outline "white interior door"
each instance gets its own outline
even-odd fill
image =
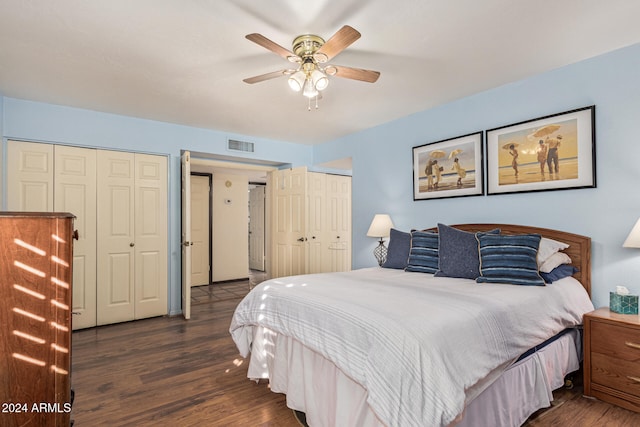
[[[211,175],[190,175],[191,193],[191,255],[192,259],[191,270],[191,286],[208,285],[210,282],[210,267],[211,263],[210,242],[210,219],[211,205],[210,201]]]
[[[96,314],[96,261],[97,236],[96,223],[96,165],[97,157],[95,149],[57,145],[54,150],[55,154],[55,187],[54,210],[58,212],[69,212],[75,215],[74,228],[78,233],[78,239],[74,242],[73,255],[73,329],[86,328],[96,326],[97,319]]]
[[[327,175],[327,211],[326,226],[328,237],[329,271],[347,271],[351,270],[351,248],[352,244],[351,239],[352,216],[351,209],[351,177],[345,176]]]
[[[134,255],[135,237],[134,204],[134,183],[135,177],[134,164],[135,156],[131,153],[102,150],[97,151],[97,236],[98,241],[97,254],[97,325],[133,320],[135,315],[135,259]]]
[[[138,319],[167,314],[168,310],[168,274],[167,255],[168,251],[167,236],[168,213],[167,188],[167,158],[163,156],[135,153],[135,179],[134,183],[135,193],[134,206],[135,218],[134,234],[135,286],[135,319]]]
[[[185,319],[190,319],[191,281],[191,185],[191,175],[190,152],[185,150],[181,156],[181,184],[182,238],[182,306],[183,315]]]
[[[306,273],[306,187],[306,167],[275,171],[272,177],[274,202],[272,207],[273,213],[273,226],[272,277],[279,277]]]
[[[250,190],[249,199],[249,268],[252,270],[265,271],[265,186],[256,186]]]
[[[326,201],[325,195],[326,189],[326,174],[322,173],[309,172],[307,175],[307,196],[308,200],[307,211],[307,232],[308,240],[307,273],[317,273],[329,271],[327,255],[327,241],[325,221],[326,213],[326,209],[325,205]]]

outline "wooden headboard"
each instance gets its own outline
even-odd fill
[[[459,224],[451,226],[461,230],[473,232],[483,231],[487,231],[498,228],[501,230],[501,234],[539,234],[544,237],[559,241],[571,245],[564,252],[571,258],[572,264],[580,270],[573,275],[582,284],[589,295],[591,296],[591,238],[576,234],[550,229],[529,226],[506,224]],[[432,228],[431,231],[437,231],[437,228]]]

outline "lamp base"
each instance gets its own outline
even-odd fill
[[[387,249],[384,245],[384,240],[381,238],[379,242],[379,245],[375,248],[373,252],[378,262],[379,266],[382,266],[386,260],[387,256]]]

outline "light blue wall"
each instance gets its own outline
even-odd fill
[[[3,150],[6,149],[6,140],[12,139],[141,152],[168,156],[169,170],[169,289],[169,309],[171,314],[181,313],[180,192],[180,150],[239,157],[226,149],[227,138],[255,142],[255,153],[243,155],[242,161],[259,160],[290,164],[294,166],[310,165],[312,161],[312,148],[308,146],[197,128],[61,106],[28,101],[0,96],[0,113],[4,112],[4,118],[0,124],[0,133],[3,137]]]
[[[375,265],[372,253],[376,240],[365,237],[369,222],[375,213],[389,212],[399,229],[430,227],[437,223],[486,222],[509,222],[555,228],[591,236],[593,247],[593,299],[597,306],[608,304],[608,291],[621,283],[640,293],[640,255],[640,250],[620,248],[622,243],[640,213],[640,86],[637,75],[640,64],[640,44],[466,98],[315,147],[301,145],[54,105],[9,98],[0,96],[0,133],[5,141],[12,138],[26,140],[162,154],[169,156],[170,313],[180,312],[180,292],[179,155],[181,149],[227,156],[231,154],[225,148],[227,138],[256,141],[256,152],[247,158],[310,166],[345,157],[353,158],[353,246],[354,268]],[[412,196],[412,147],[423,144],[582,107],[596,104],[597,188],[421,201],[414,202]]]
[[[374,213],[389,213],[398,229],[432,227],[437,223],[493,222],[514,223],[554,228],[592,236],[592,296],[596,306],[608,305],[608,292],[621,283],[640,293],[640,249],[623,249],[621,245],[640,214],[640,78],[640,44],[623,49],[472,96],[315,147],[313,160],[317,163],[343,157],[353,157],[353,246],[354,268],[376,265],[372,253],[376,243],[365,235]],[[449,138],[562,112],[596,104],[596,135],[597,189],[587,189],[414,201],[412,193],[412,147]]]

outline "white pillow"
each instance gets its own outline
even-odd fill
[[[537,261],[539,268],[544,262],[546,260],[554,254],[561,250],[568,248],[569,246],[568,244],[551,239],[542,237],[538,248]]]
[[[556,252],[545,260],[539,267],[539,271],[546,273],[550,273],[553,269],[563,264],[571,264],[571,260],[569,256],[562,252]]]

